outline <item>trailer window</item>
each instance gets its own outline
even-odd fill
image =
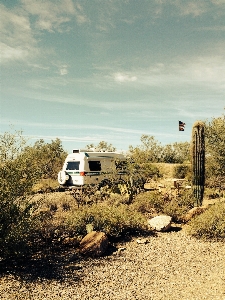
[[[79,166],[80,162],[78,161],[70,161],[72,162],[67,162],[66,170],[79,170]]]
[[[101,165],[100,161],[88,161],[89,165],[90,172],[91,171],[101,171]]]

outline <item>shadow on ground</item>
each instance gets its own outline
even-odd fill
[[[77,282],[80,278],[80,272],[82,268],[79,264],[81,258],[72,250],[72,249],[67,251],[47,252],[41,252],[29,257],[13,258],[5,260],[0,261],[0,276],[13,275],[18,278],[25,281],[30,282],[38,280],[54,280],[63,281],[67,279],[70,279]]]

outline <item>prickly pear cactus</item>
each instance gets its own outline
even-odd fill
[[[205,176],[205,142],[204,123],[201,121],[197,121],[193,124],[192,133],[191,149],[192,165],[192,177],[193,195],[195,199],[195,205],[197,206],[201,206],[202,204],[204,192]]]

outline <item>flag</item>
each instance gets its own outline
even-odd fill
[[[179,121],[179,131],[184,131],[185,125],[187,124],[183,123],[185,122]]]

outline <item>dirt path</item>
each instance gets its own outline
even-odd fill
[[[102,258],[81,260],[73,252],[68,253],[59,259],[56,254],[52,261],[46,261],[41,267],[39,263],[31,265],[30,274],[28,269],[24,268],[24,272],[17,273],[9,270],[8,273],[3,274],[0,280],[0,300],[29,299],[54,299],[73,300],[77,299],[91,300],[96,299],[109,300],[138,299],[142,300],[146,299],[189,300],[225,300],[225,243],[219,242],[205,242],[186,236],[185,231],[160,233],[156,236],[150,236],[147,244],[137,244],[136,239],[116,246],[125,248],[119,255],[113,254]],[[50,277],[48,273],[52,272]]]

